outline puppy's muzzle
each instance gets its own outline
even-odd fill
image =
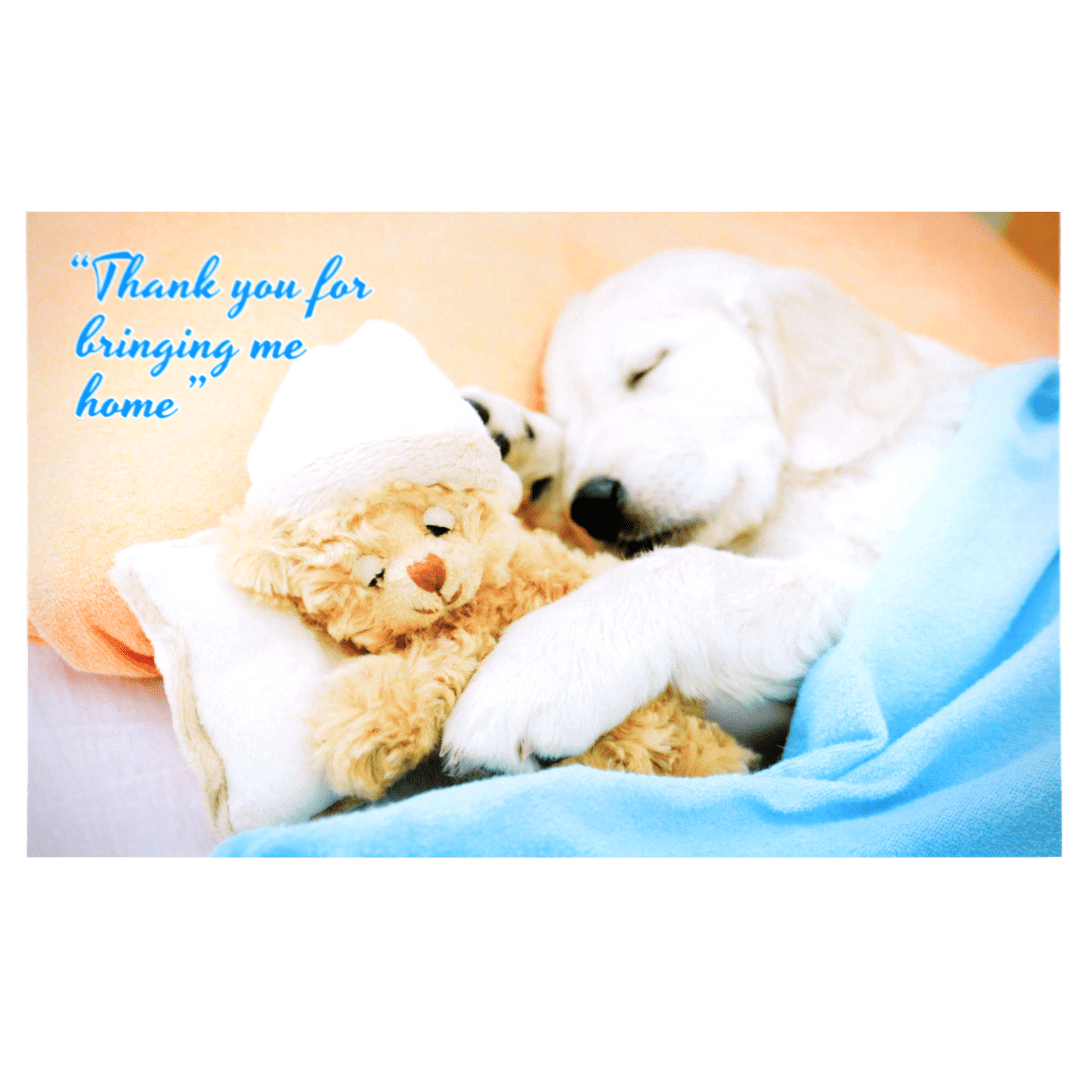
[[[428,592],[436,593],[441,589],[446,579],[446,566],[436,554],[430,552],[425,559],[409,566],[406,571],[408,575],[417,586]]]
[[[604,476],[592,478],[579,488],[571,504],[570,517],[578,525],[583,528],[595,539],[613,544],[627,528],[629,521],[624,511],[625,490],[618,480]]]

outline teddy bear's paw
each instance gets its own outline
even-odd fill
[[[741,745],[736,739],[717,725],[698,716],[686,716],[682,721],[680,752],[674,766],[677,775],[690,776],[707,776],[726,773],[747,774],[755,770],[760,762],[760,755],[754,751]]]
[[[702,703],[687,698],[669,687],[654,700],[630,714],[625,721],[603,736],[585,753],[559,761],[558,765],[583,764],[594,768],[651,775],[702,777],[720,774],[745,774],[753,770],[760,760],[758,753],[742,746],[719,726],[704,719]]]
[[[367,800],[378,800],[393,781],[387,775],[384,766],[382,748],[376,732],[367,729],[365,725],[354,722],[342,731],[337,724],[327,723],[325,716],[312,719],[314,757],[316,766],[325,778],[333,791],[339,795],[357,797]]]
[[[315,763],[336,793],[378,800],[397,779],[416,766],[435,750],[449,704],[438,695],[441,685],[428,686],[425,695],[410,677],[408,664],[396,653],[376,656],[363,656],[341,666],[327,682],[314,713],[309,718]]]
[[[315,742],[315,762],[335,793],[374,801],[380,799],[398,779],[413,769],[430,754],[432,748],[417,740],[402,738],[385,730],[377,722],[361,725],[355,724],[345,738]]]
[[[461,388],[459,392],[474,408],[498,447],[505,462],[519,475],[530,504],[537,508],[557,501],[562,457],[563,430],[561,425],[548,416],[525,409],[509,398],[476,386]]]

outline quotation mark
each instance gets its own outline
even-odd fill
[[[205,375],[189,375],[189,388],[194,388],[197,384],[200,389],[207,381]]]
[[[72,268],[86,268],[90,265],[89,260],[90,256],[76,254],[71,261]]]

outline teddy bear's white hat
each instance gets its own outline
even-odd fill
[[[480,488],[501,494],[508,509],[515,510],[522,496],[520,479],[506,466],[474,409],[457,393],[447,376],[430,360],[416,339],[396,324],[376,320],[365,322],[353,336],[337,347],[317,346],[294,361],[274,398],[247,456],[252,485],[246,501],[267,504],[282,513],[300,517],[399,478],[423,485],[441,483],[457,488]]]

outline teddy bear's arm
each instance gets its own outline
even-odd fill
[[[438,749],[445,718],[479,664],[478,656],[455,638],[444,638],[415,647],[404,654],[394,653],[361,656],[341,666],[331,677],[311,719],[316,763],[335,792],[376,801],[394,782]]]

